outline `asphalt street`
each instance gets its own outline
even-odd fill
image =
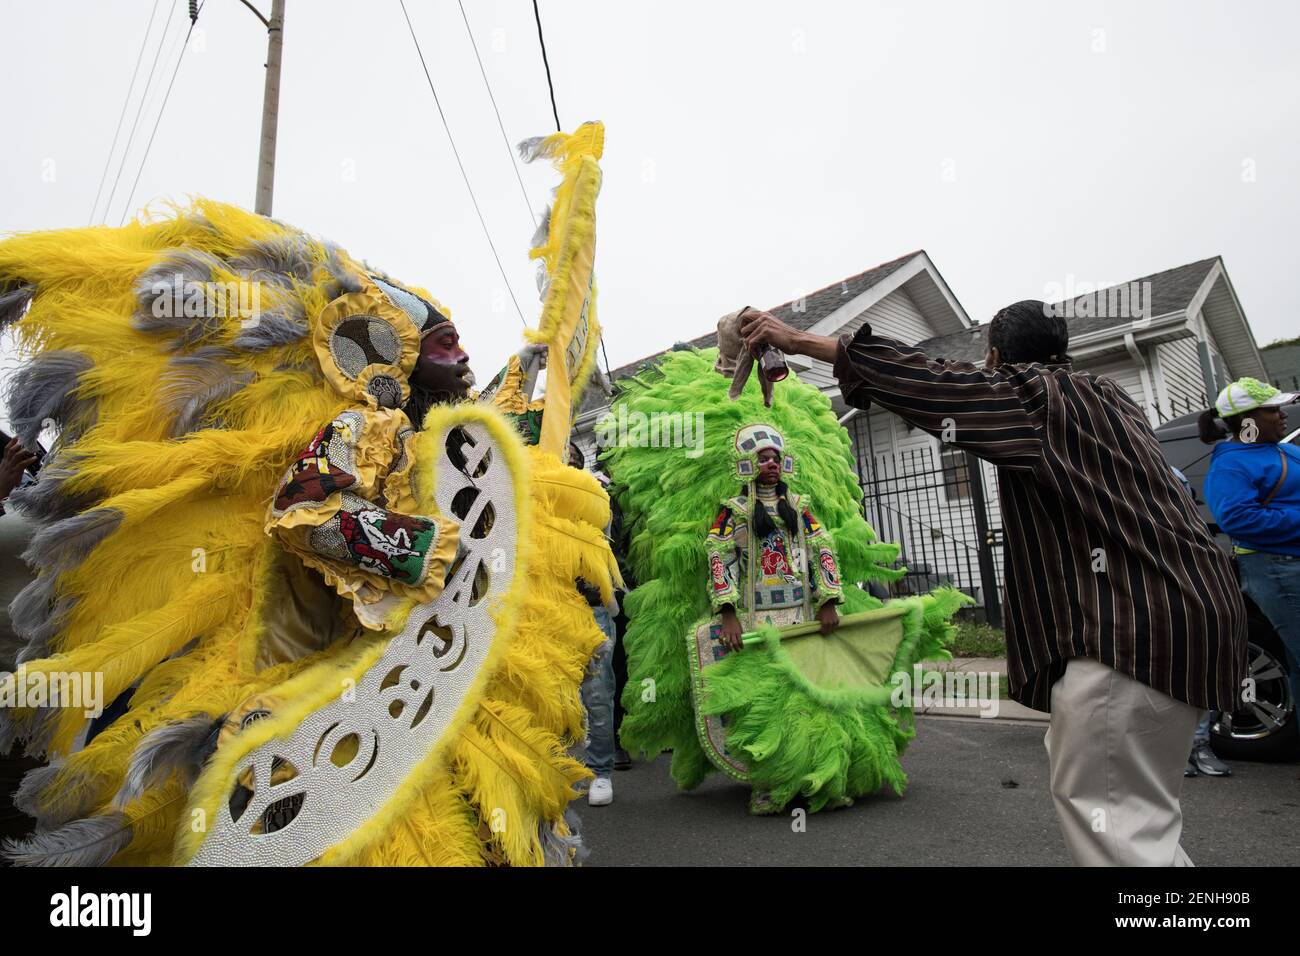
[[[587,866],[747,865],[1016,866],[1068,865],[1047,786],[1047,760],[1042,741],[1046,727],[979,719],[919,718],[917,736],[902,761],[910,782],[901,798],[886,790],[847,809],[803,815],[803,830],[792,813],[758,819],[747,814],[748,789],[715,773],[693,793],[678,792],[669,776],[669,755],[614,774],[615,802],[597,809],[575,802],[590,855]],[[1184,847],[1196,865],[1300,866],[1300,764],[1237,763],[1230,778],[1195,777],[1183,782]]]

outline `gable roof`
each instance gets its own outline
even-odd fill
[[[1069,317],[1070,335],[1075,336],[1129,324],[1134,316],[1110,316],[1097,314],[1107,311],[1104,306],[1109,289],[1136,284],[1140,286],[1150,283],[1150,318],[1186,310],[1196,297],[1208,275],[1220,259],[1216,256],[1148,275],[1053,304]]]
[[[1149,319],[1185,314],[1189,323],[1194,312],[1200,312],[1234,375],[1257,375],[1264,367],[1247,320],[1238,303],[1220,256],[1214,256],[1145,276],[1053,304],[1066,318],[1072,344],[1088,335],[1103,338],[1108,330],[1129,330],[1137,316],[1085,314],[1107,311],[1108,290],[1136,284],[1140,287],[1149,284]],[[978,363],[983,360],[987,347],[986,324],[917,343],[918,347],[934,358]],[[1144,288],[1141,293],[1144,300],[1148,293]]]

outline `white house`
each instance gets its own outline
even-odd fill
[[[1221,385],[1244,374],[1267,379],[1260,352],[1220,257],[1212,257],[1054,304],[1068,321],[1075,365],[1115,379],[1146,410],[1153,425],[1204,407]],[[900,590],[921,591],[948,580],[985,603],[984,576],[1001,580],[1000,528],[995,469],[981,462],[975,475],[969,470],[973,460],[877,407],[862,413],[845,405],[829,365],[795,356],[789,362],[802,380],[820,387],[849,431],[864,492],[864,511],[882,539],[898,542],[910,574]],[[983,362],[988,327],[973,323],[924,250],[905,255],[769,311],[801,329],[835,337],[869,322],[875,332],[919,347],[934,358]],[[608,406],[594,391],[578,417],[575,438],[590,456],[595,450],[594,426]],[[632,375],[655,356],[612,370],[612,380]],[[684,345],[707,349],[717,343],[712,331]]]

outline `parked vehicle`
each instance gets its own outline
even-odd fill
[[[1283,645],[1272,624],[1248,596],[1243,594],[1248,614],[1248,674],[1254,681],[1255,702],[1241,704],[1233,714],[1223,713],[1212,728],[1213,748],[1218,755],[1227,759],[1260,760],[1293,759],[1300,755],[1300,719],[1291,690],[1288,661]],[[1221,546],[1230,553],[1232,543],[1219,529],[1204,502],[1202,488],[1209,468],[1213,447],[1202,443],[1198,438],[1197,412],[1173,420],[1155,429],[1166,459],[1186,476],[1202,515]],[[1300,402],[1285,408],[1291,421],[1300,420]],[[1300,444],[1300,428],[1286,437],[1288,443]]]

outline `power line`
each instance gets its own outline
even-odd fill
[[[141,98],[126,145],[124,149],[115,179],[104,208],[103,221],[107,221],[109,210],[118,185],[120,181],[139,122],[158,61],[165,43],[167,31],[176,8],[176,4],[170,5],[168,17],[164,25],[150,70],[149,75],[143,88]]]
[[[138,169],[125,205],[119,226],[123,224],[130,212],[133,199],[149,154],[182,62],[188,48],[188,44],[199,15],[204,4],[200,3],[196,9],[191,3],[191,22],[181,46],[181,50],[175,66]]]
[[[557,132],[562,132],[562,127],[558,115],[558,110],[556,106],[554,89],[545,46],[538,4],[538,0],[533,0],[533,4],[540,46],[544,63]]]
[[[524,185],[515,154],[505,130],[500,113],[480,56],[461,0],[457,0],[475,56],[495,113],[502,136],[508,152],[524,199],[535,228],[538,224],[537,218],[528,199],[527,191]]]
[[[138,53],[131,80],[123,105],[112,142],[101,177],[88,222],[88,226],[93,224],[101,195],[116,147],[125,116],[138,75],[142,61],[143,53],[147,45],[148,37],[155,18],[159,0],[154,0],[153,9]]]
[[[434,85],[408,13],[404,0],[399,0],[411,36],[414,44],[452,150],[473,205],[503,280],[522,324],[527,325],[492,239],[482,212],[476,198]]]

